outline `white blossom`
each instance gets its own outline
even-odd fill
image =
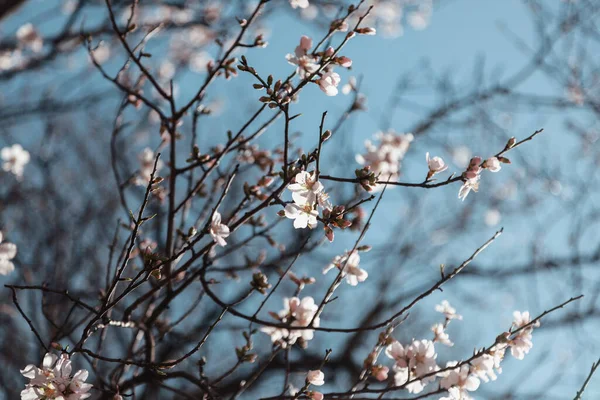
[[[449,335],[445,332],[445,329],[444,324],[438,323],[434,325],[433,325],[431,329],[434,333],[434,337],[433,342],[438,342],[447,346],[451,347],[455,344],[449,339]]]
[[[209,232],[214,241],[220,246],[224,247],[228,243],[223,239],[226,238],[230,235],[230,230],[228,226],[221,223],[221,214],[217,211],[215,211],[212,217]]]
[[[320,323],[320,318],[315,316],[318,308],[312,297],[308,296],[301,299],[297,297],[288,298],[284,298],[284,308],[277,314],[270,314],[284,324],[289,324],[290,327],[306,327],[313,321],[313,327],[319,327]],[[262,327],[261,331],[269,335],[273,343],[278,343],[281,347],[285,348],[289,345],[293,345],[300,337],[305,341],[311,341],[314,335],[314,330],[310,329],[289,329],[274,327]]]
[[[65,400],[76,400],[85,399],[91,396],[89,391],[93,385],[84,382],[88,376],[88,371],[83,369],[78,371],[71,376],[72,368],[71,362],[67,354],[63,353],[60,357],[48,352],[43,359],[42,368],[39,368],[34,365],[27,365],[24,369],[20,371],[22,375],[30,380],[26,387],[21,393],[21,400],[44,400],[48,399]]]
[[[480,382],[476,375],[472,374],[468,363],[456,368],[441,374],[443,377],[440,382],[441,387],[448,390],[450,396],[442,399],[449,400],[467,400],[471,399],[469,393],[478,389]],[[459,364],[456,362],[448,362],[446,367],[450,367]]]
[[[385,352],[387,356],[395,360],[394,368],[395,372],[394,379],[397,386],[403,385],[409,381],[416,380],[405,387],[411,393],[418,393],[422,391],[427,384],[435,379],[434,375],[421,379],[417,378],[436,371],[439,369],[436,363],[437,356],[433,342],[428,340],[414,340],[409,346],[405,347],[398,342],[393,343],[386,348]]]
[[[500,171],[501,167],[501,163],[497,157],[490,157],[492,158],[488,158],[485,162],[485,168],[492,172],[496,172]]]
[[[322,75],[318,82],[321,89],[327,96],[335,96],[339,93],[337,87],[340,83],[341,79],[338,73],[332,71],[328,71]]]
[[[380,176],[380,180],[396,180],[400,172],[401,162],[404,158],[414,137],[411,133],[399,134],[393,131],[388,131],[387,133],[379,132],[374,137],[380,141],[377,145],[369,140],[365,141],[365,147],[367,151],[365,154],[356,156],[356,161],[362,165],[369,166],[371,170],[376,176]],[[381,190],[384,185],[377,185],[376,190]]]
[[[307,374],[307,379],[306,377],[307,382],[313,385],[320,386],[324,385],[324,374],[322,371],[318,370],[310,370]]]
[[[3,243],[3,235],[0,230],[0,275],[7,275],[14,270],[14,265],[11,260],[16,256],[17,252],[17,246],[12,243]]]
[[[429,153],[428,151],[426,154],[426,161],[428,165],[429,170],[428,177],[429,178],[435,174],[438,173],[445,171],[448,167],[445,163],[443,159],[440,157],[435,156],[437,157],[430,158]]]
[[[435,311],[439,312],[444,314],[446,319],[451,320],[453,319],[462,320],[462,316],[456,313],[456,309],[452,307],[448,301],[447,300],[443,300],[440,304],[435,306]]]
[[[527,354],[533,346],[532,339],[532,334],[533,328],[539,326],[539,321],[536,322],[523,329],[516,333],[514,337],[510,340],[509,345],[512,356],[520,360],[524,358],[525,354]],[[523,327],[531,322],[529,311],[522,312],[516,311],[513,314],[514,317],[513,326],[516,329]]]
[[[284,211],[284,215],[288,218],[294,220],[294,228],[299,229],[303,229],[307,227],[311,229],[315,228],[317,225],[317,220],[318,212],[314,208],[313,204],[309,203],[305,201],[298,203],[291,203],[285,206]]]
[[[287,188],[291,191],[293,200],[298,204],[307,204],[305,203],[314,204],[317,200],[318,194],[322,193],[325,187],[316,178],[315,173],[310,173],[306,171],[300,171],[295,177],[295,183],[290,184]]]
[[[20,144],[15,144],[9,147],[4,147],[0,152],[0,156],[3,162],[2,169],[7,172],[13,173],[19,181],[22,178],[25,165],[30,161],[30,155],[28,151],[24,150]]]
[[[135,184],[139,186],[145,186],[149,184],[152,173],[154,169],[155,155],[153,151],[149,148],[145,148],[138,157],[140,164],[140,169],[138,175],[135,180]],[[159,159],[156,165],[156,174],[163,166],[163,162]]]
[[[342,275],[350,286],[356,286],[359,282],[363,282],[367,279],[368,275],[367,271],[364,270],[359,267],[360,259],[359,252],[355,250],[349,254],[347,252],[343,255],[335,257],[329,265],[323,270],[323,275],[333,268],[336,268],[342,271]]]
[[[485,382],[493,381],[497,379],[497,376],[494,370],[496,366],[495,358],[491,355],[487,354],[483,354],[470,362],[471,368],[471,372],[475,374],[477,377]]]

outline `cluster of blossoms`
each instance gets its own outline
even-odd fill
[[[476,193],[479,187],[480,174],[483,169],[487,169],[492,172],[498,172],[501,168],[501,163],[510,163],[508,159],[501,157],[493,157],[489,158],[482,163],[482,158],[477,156],[471,159],[466,170],[462,175],[463,184],[459,191],[458,197],[464,201],[464,200],[472,189]]]
[[[506,349],[509,348],[514,358],[521,359],[528,353],[532,346],[532,328],[539,326],[539,322],[532,323],[529,313],[515,311],[513,324],[510,332],[506,332],[499,336],[493,346],[478,353],[467,363],[463,362],[449,361],[442,370],[436,363],[437,356],[434,343],[439,342],[450,346],[453,345],[444,329],[452,319],[461,320],[462,318],[450,304],[445,300],[434,308],[445,315],[445,323],[433,325],[434,340],[413,340],[411,344],[404,346],[397,341],[393,341],[386,347],[385,354],[396,362],[393,367],[394,373],[394,385],[399,386],[404,385],[410,393],[420,393],[426,385],[440,378],[440,388],[448,390],[448,395],[440,400],[467,400],[471,399],[469,392],[477,390],[480,385],[481,381],[488,382],[497,378],[496,374],[503,372],[500,365],[504,357]],[[387,379],[387,370],[384,374],[380,375],[383,380]]]
[[[334,268],[339,269],[349,285],[356,286],[359,282],[363,282],[367,279],[368,275],[367,271],[359,267],[360,257],[357,249],[346,253],[340,256],[336,256],[328,266],[324,268],[323,273],[324,275],[330,270]]]
[[[396,341],[389,345],[384,353],[395,361],[394,368],[394,377],[395,385],[399,386],[411,381],[405,388],[411,393],[420,393],[427,384],[435,380],[435,374],[430,375],[422,379],[417,378],[427,374],[431,374],[439,369],[436,362],[437,355],[433,342],[429,340],[413,340],[410,345],[404,346]]]
[[[10,70],[21,67],[25,60],[27,52],[34,54],[40,53],[42,51],[44,42],[42,37],[31,23],[26,23],[19,28],[16,33],[17,46],[15,49],[0,51],[0,71]]]
[[[44,357],[42,367],[39,368],[34,365],[27,365],[24,369],[20,371],[22,375],[30,380],[26,387],[21,393],[21,400],[75,400],[86,399],[92,395],[88,392],[92,388],[92,384],[84,383],[88,376],[88,371],[83,369],[78,371],[73,375],[71,375],[72,370],[71,361],[65,352],[59,356],[48,352]]]
[[[12,243],[3,243],[3,235],[0,231],[0,275],[7,275],[14,270],[14,265],[11,260],[16,256],[17,252],[17,246]]]
[[[284,308],[278,314],[274,313],[269,314],[283,324],[287,324],[291,327],[306,327],[313,321],[312,326],[319,327],[320,321],[320,317],[315,317],[318,307],[315,303],[313,297],[308,296],[301,299],[297,297],[288,298],[284,298]],[[312,340],[315,331],[311,329],[289,329],[274,327],[264,327],[260,330],[269,335],[273,343],[287,349],[287,345],[294,345],[299,339],[301,346],[306,345],[306,342]]]
[[[302,229],[307,227],[311,229],[315,228],[317,224],[318,208],[320,207],[325,210],[331,210],[332,206],[329,200],[329,195],[324,191],[324,187],[320,181],[319,182],[314,172],[301,171],[295,177],[295,183],[288,185],[288,189],[292,192],[293,203],[287,204],[283,213],[287,218],[295,220],[293,224],[296,229]]]
[[[370,140],[365,141],[366,154],[361,155],[357,155],[355,160],[366,168],[357,171],[357,175],[368,174],[371,178],[369,182],[362,185],[374,186],[375,191],[381,189],[381,185],[375,185],[377,179],[394,181],[398,179],[402,162],[407,152],[414,137],[411,133],[399,134],[393,131],[385,133],[381,132],[375,135],[379,143],[375,144]],[[367,191],[374,188],[366,187]]]
[[[137,175],[134,180],[134,183],[139,186],[147,186],[150,182],[150,180],[154,167],[156,155],[150,148],[146,148],[139,154],[138,158],[140,166],[139,171]],[[156,165],[156,172],[163,168],[163,162],[159,159]]]
[[[307,36],[301,36],[300,43],[295,49],[294,54],[288,54],[286,57],[289,63],[296,66],[296,71],[302,79],[311,78],[315,75],[321,76],[316,81],[323,92],[329,96],[336,96],[338,93],[338,86],[341,81],[340,75],[333,71],[333,65],[338,65],[345,68],[350,68],[352,64],[352,60],[346,56],[334,57],[335,51],[332,46],[328,48],[323,52],[309,52],[312,47],[313,43],[312,39]],[[325,62],[330,62],[321,72],[317,73],[321,67]],[[344,29],[347,30],[347,24]]]
[[[22,179],[23,174],[25,165],[30,161],[30,155],[28,151],[24,150],[20,144],[15,144],[9,147],[4,147],[0,152],[0,157],[3,161],[2,168],[4,171],[9,172],[15,175],[18,180]]]
[[[437,323],[433,325],[431,329],[434,333],[434,337],[433,342],[437,342],[451,347],[455,344],[449,339],[449,335],[445,331],[450,322],[455,319],[458,320],[462,320],[462,316],[456,313],[456,309],[451,306],[447,300],[443,300],[441,304],[435,306],[435,311],[445,314],[444,315],[446,320],[442,323]]]

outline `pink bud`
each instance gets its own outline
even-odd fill
[[[339,56],[338,62],[340,66],[347,68],[351,67],[352,63],[352,60],[349,58],[345,56],[341,56],[340,58]]]
[[[471,170],[467,170],[464,175],[466,179],[473,179],[477,178],[477,174],[478,175],[475,171]]]
[[[474,166],[479,166],[482,162],[482,158],[478,156],[471,158],[469,165],[469,167]]]
[[[335,52],[334,48],[330,46],[326,49],[325,54],[327,57],[331,57]]]
[[[306,36],[303,35],[301,38],[299,47],[303,50],[307,52],[312,46],[312,40],[310,37]]]

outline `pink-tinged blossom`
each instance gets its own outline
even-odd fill
[[[317,220],[318,212],[314,208],[312,204],[305,202],[299,204],[297,203],[291,203],[285,206],[284,211],[285,218],[286,217],[294,220],[293,226],[297,229],[302,229],[307,228],[314,229],[317,225]]]
[[[315,173],[310,173],[306,171],[300,171],[295,177],[295,183],[288,185],[288,189],[292,192],[292,197],[295,203],[300,204],[306,204],[304,203],[314,204],[317,199],[318,194],[322,193],[325,187],[316,178]]]
[[[15,175],[18,180],[22,178],[24,170],[25,165],[30,161],[30,153],[24,150],[20,144],[15,144],[9,147],[4,147],[0,152],[0,157],[3,161],[2,168],[4,171],[9,172]]]
[[[370,167],[375,176],[379,176],[379,180],[387,180],[394,181],[399,177],[401,162],[404,158],[414,137],[411,133],[399,134],[393,131],[390,131],[386,133],[380,132],[374,136],[379,142],[375,144],[369,140],[365,141],[365,147],[367,151],[365,154],[356,156],[356,160],[359,164]],[[377,185],[374,190],[381,190],[384,185]]]
[[[309,5],[310,5],[308,0],[289,0],[291,7],[295,9],[297,8],[304,9],[309,7]]]
[[[3,235],[0,230],[0,275],[7,275],[14,270],[14,265],[11,260],[16,256],[17,252],[17,246],[12,243],[3,242]]]
[[[394,370],[395,372],[394,379],[397,386],[403,385],[409,381],[415,381],[405,387],[411,393],[420,393],[426,385],[436,379],[434,375],[421,379],[417,379],[420,377],[438,370],[439,368],[436,363],[437,356],[433,342],[428,340],[414,340],[409,346],[405,347],[398,342],[394,342],[386,348],[385,352],[387,356],[395,360]]]
[[[312,39],[307,36],[301,36],[300,43],[295,49],[294,54],[287,54],[286,58],[290,64],[297,66],[297,72],[301,78],[305,78],[311,74],[317,71],[319,67],[315,56],[309,54],[309,51],[312,46]]]
[[[342,271],[342,275],[350,286],[355,286],[360,282],[364,282],[368,276],[367,272],[359,267],[360,257],[358,251],[354,250],[352,253],[348,254],[348,252],[340,256],[336,256],[328,266],[323,271],[323,275],[333,268],[336,268]]]
[[[318,370],[310,370],[307,374],[307,376],[306,381],[312,385],[321,386],[324,384],[324,374],[322,371]]]
[[[372,366],[371,374],[375,379],[381,382],[387,380],[388,378],[389,368],[386,366],[381,365],[377,365],[373,367]]]
[[[280,323],[287,324],[292,327],[306,327],[313,321],[313,327],[319,327],[320,323],[320,318],[315,316],[318,308],[312,297],[308,296],[301,299],[297,297],[288,298],[284,298],[284,308],[277,314],[271,313],[272,316],[277,318]],[[305,341],[311,341],[314,335],[314,330],[310,329],[289,329],[273,327],[264,327],[260,330],[271,337],[271,341],[285,348],[289,345],[293,345],[300,337]]]
[[[440,382],[440,386],[445,389],[448,389],[449,397],[444,397],[445,400],[467,400],[471,399],[469,392],[472,392],[478,389],[480,382],[476,375],[472,374],[469,365],[466,364],[441,374],[443,377]],[[457,362],[448,362],[446,367],[451,367],[458,364]]]
[[[227,244],[225,240],[230,234],[230,230],[228,226],[221,223],[221,214],[217,211],[215,211],[212,217],[209,232],[214,241],[220,246],[223,247]]]
[[[152,173],[154,169],[155,157],[156,159],[154,152],[149,148],[145,148],[138,157],[140,165],[139,173],[135,180],[135,184],[139,186],[145,186],[149,184]],[[163,162],[159,159],[156,165],[156,174],[163,166]]]
[[[492,172],[496,172],[500,171],[501,167],[501,163],[497,157],[490,157],[492,158],[488,158],[485,162],[485,168]]]
[[[439,173],[445,171],[448,167],[442,158],[437,156],[432,158],[431,159],[428,151],[426,154],[426,161],[428,165],[429,171],[427,178],[431,178],[434,174]]]
[[[445,328],[443,324],[439,323],[433,325],[431,329],[434,333],[434,337],[433,342],[438,342],[447,346],[451,347],[455,344],[449,339],[449,335],[445,332]]]
[[[439,312],[444,314],[446,319],[449,320],[455,319],[460,320],[462,320],[462,316],[456,313],[456,309],[450,305],[450,304],[447,300],[443,300],[440,304],[435,306],[435,311]]]
[[[89,391],[93,385],[84,383],[88,376],[88,371],[82,369],[71,375],[72,369],[71,362],[67,354],[63,354],[59,357],[54,354],[47,353],[43,359],[42,368],[39,368],[34,365],[27,365],[24,369],[20,371],[22,375],[30,380],[26,387],[21,393],[21,400],[44,400],[48,399],[67,400],[76,400],[85,399],[91,396]]]
[[[527,354],[533,346],[532,339],[532,332],[534,327],[539,327],[540,323],[537,321],[524,329],[523,329],[516,333],[514,337],[509,341],[509,345],[512,356],[520,360],[524,358],[525,354]],[[515,330],[527,325],[531,322],[530,316],[528,311],[523,312],[515,311],[513,314],[514,317],[513,326]]]
[[[496,361],[494,356],[487,354],[483,354],[470,362],[471,368],[471,372],[477,376],[477,377],[485,382],[493,381],[497,379],[497,376],[494,369],[496,368]]]
[[[337,85],[338,86],[341,80],[340,76],[336,72],[328,71],[322,75],[322,77],[318,80],[319,86],[324,93],[328,96],[336,96],[338,93]]]

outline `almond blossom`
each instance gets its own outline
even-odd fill
[[[495,357],[489,354],[483,354],[470,362],[471,366],[471,372],[475,374],[477,377],[485,382],[493,381],[497,379],[497,376],[495,372],[496,364]]]
[[[339,93],[337,88],[341,80],[341,79],[338,73],[331,71],[329,71],[324,73],[318,81],[319,86],[324,93],[328,96],[335,96]]]
[[[427,180],[437,173],[439,173],[445,171],[448,167],[445,163],[443,159],[440,157],[435,156],[437,157],[430,158],[429,153],[428,151],[426,154],[426,161],[428,165],[429,171],[427,176]]]
[[[532,340],[532,332],[534,327],[539,327],[540,323],[538,321],[528,326],[528,327],[517,332],[513,338],[509,342],[509,346],[511,351],[511,355],[521,361],[528,352],[529,352],[533,345]],[[530,315],[528,311],[523,312],[515,311],[513,314],[514,318],[513,325],[514,329],[519,329],[531,323]]]
[[[480,382],[476,375],[473,374],[468,363],[456,368],[441,374],[443,377],[440,383],[441,387],[448,390],[450,396],[439,400],[467,400],[472,399],[468,393],[477,390],[480,384]],[[454,361],[447,363],[447,367],[450,367],[459,364]]]
[[[404,158],[414,137],[411,133],[399,134],[392,130],[386,133],[380,132],[374,136],[380,142],[376,145],[370,140],[365,141],[365,147],[367,151],[364,155],[356,155],[356,161],[362,165],[369,166],[375,175],[380,177],[379,180],[396,180],[400,172],[401,162]],[[375,190],[381,190],[384,185],[377,185]]]
[[[496,172],[500,171],[501,167],[501,163],[499,159],[496,157],[493,157],[489,158],[485,161],[484,166],[485,168],[492,172]]]
[[[221,223],[221,214],[217,211],[215,211],[212,216],[211,223],[209,228],[209,232],[214,241],[220,246],[223,247],[227,244],[224,238],[227,238],[230,234],[230,230],[228,226]]]
[[[460,320],[462,320],[462,316],[456,313],[456,309],[452,307],[448,301],[447,300],[443,300],[440,304],[435,306],[435,311],[439,312],[444,314],[446,319],[449,320],[455,319]]]
[[[324,384],[324,374],[322,371],[318,370],[310,370],[307,374],[307,376],[306,381],[312,385],[321,386]]]
[[[435,376],[429,376],[423,379],[415,380],[422,376],[438,370],[439,368],[436,363],[437,356],[433,342],[428,340],[414,340],[409,346],[405,347],[396,341],[387,347],[385,352],[388,357],[395,360],[394,370],[395,372],[394,378],[396,386],[400,386],[405,384],[409,381],[415,381],[405,387],[411,393],[420,393],[428,383],[435,380]]]
[[[451,347],[455,344],[449,339],[449,335],[445,332],[445,328],[444,324],[438,323],[434,325],[433,325],[431,329],[434,333],[434,337],[433,342],[438,342],[447,346]]]
[[[283,324],[288,324],[292,327],[306,327],[313,321],[312,326],[319,327],[320,323],[320,318],[315,316],[318,308],[312,297],[308,296],[301,299],[297,297],[288,298],[284,298],[284,309],[277,314],[271,312],[271,315]],[[288,329],[268,326],[261,328],[261,332],[268,334],[271,338],[271,341],[285,348],[289,345],[294,345],[299,338],[305,341],[313,340],[314,330],[310,329]]]
[[[346,278],[347,283],[352,286],[356,286],[360,282],[364,282],[368,276],[367,272],[359,267],[360,257],[358,251],[354,250],[349,255],[347,251],[344,255],[335,257],[331,263],[323,270],[323,274],[325,274],[334,267],[342,271],[342,276]]]
[[[14,174],[19,181],[22,178],[25,165],[30,161],[30,155],[28,151],[24,150],[20,144],[15,144],[9,147],[4,147],[0,152],[0,157],[3,162],[2,169],[7,172]]]
[[[309,54],[309,51],[313,43],[311,38],[307,36],[301,36],[300,43],[295,49],[294,54],[287,54],[286,58],[290,64],[297,66],[297,72],[302,79],[317,71],[319,67],[316,62],[317,60],[315,56]]]
[[[7,275],[14,270],[14,265],[11,260],[16,256],[17,252],[17,248],[15,244],[11,243],[2,243],[3,239],[3,235],[0,230],[0,275]]]
[[[146,186],[150,182],[150,178],[154,169],[155,159],[156,157],[154,153],[151,149],[147,147],[142,151],[138,157],[140,165],[140,170],[134,181],[136,185],[141,186]],[[163,162],[159,159],[156,165],[156,173],[163,167]]]
[[[306,171],[300,171],[295,177],[295,183],[290,184],[287,188],[291,191],[293,200],[298,204],[309,203],[314,204],[317,199],[318,194],[322,193],[324,189],[322,183],[317,180],[314,172],[310,173]]]
[[[51,353],[47,353],[43,360],[42,369],[30,364],[20,371],[22,375],[30,380],[26,387],[21,393],[21,400],[44,400],[49,399],[76,400],[85,399],[91,396],[89,391],[93,385],[84,382],[88,376],[88,371],[83,369],[78,371],[73,375],[71,375],[72,369],[71,362],[67,354],[63,353],[60,357]]]
[[[480,174],[482,170],[480,166],[482,160],[481,157],[473,157],[470,161],[469,165],[466,171],[462,174],[463,184],[459,190],[459,194],[458,195],[459,199],[464,200],[472,189],[475,192],[477,192],[479,187]]]
[[[285,206],[284,211],[285,218],[286,217],[294,220],[293,226],[297,229],[303,229],[307,227],[311,229],[315,228],[317,226],[317,222],[318,212],[314,208],[312,204],[305,201],[298,203],[291,203]]]

